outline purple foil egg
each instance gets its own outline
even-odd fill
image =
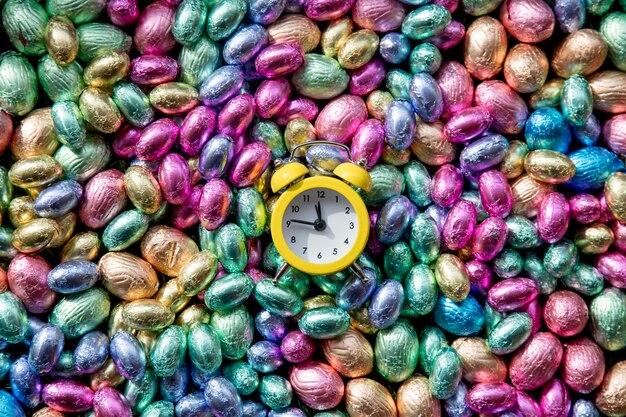
[[[599,256],[596,261],[595,265],[597,269],[604,277],[608,281],[615,287],[624,289],[626,286],[626,256],[622,253],[618,251],[609,251]]]
[[[371,30],[377,32],[389,32],[400,28],[406,14],[404,6],[398,0],[356,0],[351,11],[353,20],[356,25],[362,28]]]
[[[533,280],[526,278],[509,278],[497,283],[489,290],[487,299],[490,305],[498,312],[511,312],[519,309],[531,302],[538,296],[539,292],[537,285]]]
[[[520,307],[520,311],[528,314],[531,319],[532,326],[531,329],[531,334],[537,333],[541,328],[543,324],[542,317],[542,309],[541,305],[536,297],[535,299],[521,308]]]
[[[471,260],[465,263],[468,274],[470,280],[471,290],[475,295],[485,296],[493,284],[493,273],[490,267],[484,263],[476,260]]]
[[[489,170],[480,175],[478,185],[479,194],[483,206],[489,215],[496,217],[506,217],[511,211],[513,204],[512,190],[504,174],[498,170]]]
[[[305,361],[311,357],[315,350],[315,341],[298,330],[295,330],[290,332],[282,339],[280,347],[283,358],[289,362],[294,363],[300,363]]]
[[[267,78],[273,78],[291,74],[301,67],[304,62],[304,53],[299,44],[293,43],[282,43],[269,46],[262,50],[257,56],[255,60],[255,68],[258,73]]]
[[[116,169],[110,169],[99,173],[90,179],[85,187],[78,214],[81,221],[84,225],[92,229],[99,229],[106,225],[123,210],[127,202],[127,198],[125,190],[124,174]]]
[[[477,139],[465,146],[460,155],[459,160],[459,164],[462,170],[467,171],[472,175],[479,174],[483,171],[494,167],[502,162],[507,155],[510,147],[509,142],[505,137],[499,134],[488,134]]]
[[[291,86],[288,80],[284,78],[275,78],[277,79],[265,80],[260,84],[255,92],[254,97],[256,112],[261,118],[270,118],[276,115],[284,108],[287,103],[291,93]]]
[[[448,207],[455,203],[459,198],[463,189],[463,176],[460,170],[456,167],[450,164],[446,164],[438,169],[433,176],[431,186],[431,197],[434,203],[441,207]]]
[[[263,255],[263,243],[260,238],[256,237],[254,238],[249,238],[246,243],[247,247],[248,257],[248,262],[245,268],[256,268],[260,263],[262,259]]]
[[[141,134],[142,130],[129,124],[125,124],[117,133],[112,145],[112,149],[116,156],[125,159],[130,159],[135,157],[135,148]]]
[[[304,12],[308,18],[318,21],[327,21],[339,18],[348,12],[351,8],[355,0],[306,0],[304,3]]]
[[[539,404],[528,394],[523,391],[516,391],[516,403],[514,407],[515,413],[515,417],[543,417],[543,413]]]
[[[242,94],[232,98],[224,105],[219,114],[217,125],[217,131],[221,134],[233,137],[239,136],[245,133],[253,118],[255,113],[255,104],[253,96],[249,94]]]
[[[7,270],[7,278],[10,291],[22,301],[28,312],[36,314],[48,313],[55,305],[57,298],[56,292],[49,288],[47,278],[48,274],[52,268],[46,260],[37,255],[33,255],[18,254],[11,261]]]
[[[553,377],[559,368],[561,363],[563,351],[561,343],[557,337],[548,332],[539,332],[530,336],[526,343],[515,352],[512,357],[509,366],[509,375],[513,385],[518,389],[523,390],[532,390],[542,386]]]
[[[385,247],[379,240],[376,233],[375,226],[377,222],[378,216],[378,211],[370,210],[369,215],[370,231],[367,246],[372,253],[376,255],[381,255],[385,249]]]
[[[178,63],[175,59],[168,56],[154,55],[143,55],[132,60],[130,66],[130,78],[133,83],[140,85],[154,86],[176,80],[179,71],[179,67]]]
[[[474,101],[475,105],[485,107],[490,113],[492,117],[492,122],[491,127],[498,132],[504,134],[516,134],[522,131],[528,117],[528,109],[524,99],[519,96],[512,88],[502,81],[496,80],[492,80],[483,82],[476,87]]]
[[[217,177],[223,176],[230,165],[233,159],[237,146],[229,136],[221,135],[217,135],[209,140],[203,147],[199,158],[198,167],[199,172],[202,177],[207,180]]]
[[[244,83],[244,73],[241,67],[236,65],[228,65],[219,68],[214,71],[204,80],[200,86],[199,93],[201,99],[204,104],[208,106],[217,106],[223,103],[240,92]]]
[[[461,0],[436,0],[431,2],[433,3],[431,4],[436,4],[441,6],[447,9],[451,14],[455,12],[459,5],[460,1]]]
[[[439,70],[436,74],[436,80],[441,90],[443,99],[444,107],[442,117],[444,120],[465,109],[471,107],[474,97],[474,87],[472,78],[468,71],[461,63],[454,61],[449,61],[442,64]]]
[[[471,107],[461,111],[450,118],[444,126],[444,134],[447,139],[452,142],[465,142],[481,135],[491,124],[492,118],[488,110],[483,107]]]
[[[444,244],[451,250],[459,250],[463,248],[470,242],[475,230],[477,218],[475,207],[471,202],[464,200],[458,200],[451,208],[447,215],[442,232]]]
[[[182,151],[189,156],[198,155],[204,145],[210,138],[213,134],[216,123],[216,112],[209,107],[203,106],[197,106],[186,115],[180,127],[179,136],[179,144]]]
[[[61,412],[76,413],[88,411],[92,408],[94,397],[94,392],[88,387],[80,382],[72,380],[58,380],[49,383],[44,386],[42,393],[42,398],[45,404],[54,409]]]
[[[491,261],[503,248],[506,242],[508,228],[504,220],[498,217],[489,217],[479,224],[476,229],[472,241],[472,252],[476,260],[483,261]]]
[[[473,386],[468,393],[466,398],[468,404],[471,409],[479,413],[491,414],[500,413],[508,410],[513,407],[517,399],[515,388],[503,382],[492,382],[490,383],[480,383]]]
[[[137,143],[136,150],[137,158],[143,161],[157,161],[167,154],[170,149],[176,142],[178,137],[179,129],[178,125],[172,120],[163,118],[155,121],[145,127]]]
[[[572,195],[569,199],[570,214],[572,219],[581,224],[589,224],[599,220],[600,214],[600,201],[594,195],[583,193]]]
[[[138,19],[140,12],[137,2],[134,0],[109,0],[107,3],[107,14],[111,22],[116,26],[128,26],[134,24]]]
[[[128,401],[120,392],[113,388],[109,387],[103,387],[96,392],[93,398],[93,408],[95,417],[132,417],[132,412]]]
[[[311,121],[317,117],[319,110],[315,101],[307,98],[300,97],[287,102],[287,103],[279,112],[276,116],[275,121],[279,126],[285,126],[292,120],[298,118],[304,118],[309,121]]]
[[[348,144],[358,128],[368,117],[368,112],[365,103],[361,97],[353,95],[343,95],[332,100],[322,109],[315,122],[315,127],[317,131],[319,139],[332,141],[344,144]]]
[[[545,383],[547,384],[542,387],[540,405],[545,417],[567,417],[571,407],[571,402],[567,387],[560,379],[555,378]]]
[[[351,71],[350,75],[349,88],[350,93],[359,96],[364,96],[375,90],[385,79],[386,74],[383,62],[378,59],[374,59],[359,68]]]
[[[289,373],[289,380],[293,389],[303,403],[314,410],[326,410],[334,408],[341,403],[344,393],[344,383],[337,371],[327,364],[316,361],[308,361],[292,367]]]
[[[178,154],[170,153],[165,156],[161,161],[158,173],[158,181],[161,188],[164,199],[174,205],[179,205],[186,201],[189,197],[191,190],[191,174],[186,160]]]
[[[460,22],[453,19],[445,28],[442,33],[428,38],[424,41],[431,43],[441,50],[447,50],[452,48],[456,46],[462,42],[464,38],[466,30],[464,25]]]
[[[225,221],[229,213],[232,200],[232,194],[229,186],[224,180],[217,178],[212,178],[204,185],[198,208],[198,217],[202,226],[209,230],[214,230],[221,226]]]
[[[197,184],[191,191],[188,199],[180,205],[176,206],[172,209],[171,224],[177,229],[181,230],[189,228],[199,223],[198,212],[198,208],[200,200],[202,194],[203,186]]]
[[[557,242],[564,237],[569,225],[570,211],[568,200],[561,193],[555,192],[551,192],[544,197],[539,207],[537,214],[537,229],[542,240],[548,243],[553,243]]]
[[[250,186],[258,179],[268,166],[271,160],[271,149],[264,142],[254,142],[245,146],[236,156],[229,173],[229,179],[234,186],[240,188]]]
[[[139,18],[135,31],[134,40],[137,50],[142,54],[166,55],[177,43],[172,34],[172,28],[176,12],[176,8],[162,0],[157,0],[146,7],[142,12]]]
[[[376,119],[368,119],[359,126],[354,135],[351,142],[351,157],[356,161],[365,160],[366,168],[371,169],[377,162],[381,156],[385,138],[385,133],[382,123]]]

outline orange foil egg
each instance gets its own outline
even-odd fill
[[[549,63],[545,54],[542,49],[536,46],[528,44],[519,44],[510,49],[504,63],[504,76],[507,84],[520,93],[531,93],[536,91],[545,83],[549,69]]]
[[[611,70],[599,72],[590,77],[588,81],[592,91],[593,97],[593,105],[595,110],[616,114],[626,112],[626,88],[623,87],[626,85],[626,73],[619,71],[614,71]]]
[[[560,77],[567,78],[574,74],[578,74],[586,76],[591,74],[601,67],[607,56],[608,48],[600,33],[591,29],[581,29],[567,36],[557,47],[554,51],[551,64],[554,71]]]

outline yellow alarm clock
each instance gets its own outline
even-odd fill
[[[287,187],[277,200],[272,210],[271,223],[271,235],[277,250],[286,262],[279,270],[275,279],[284,273],[289,266],[311,275],[325,275],[335,273],[352,266],[359,275],[364,278],[361,269],[354,263],[366,246],[370,228],[368,211],[360,195],[352,186],[368,191],[372,188],[370,174],[360,165],[351,160],[336,166],[331,175],[308,176],[309,168],[293,159],[296,151],[299,147],[322,144],[342,147],[350,154],[348,147],[342,144],[321,140],[298,144],[292,151],[289,161],[278,166],[271,178],[271,188],[274,193]]]

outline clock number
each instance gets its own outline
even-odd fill
[[[291,221],[287,221],[286,224],[287,227],[290,227]]]
[[[322,254],[320,251],[317,256],[318,259],[322,259]]]
[[[291,212],[294,213],[298,213],[300,211],[300,207],[297,205],[292,205],[291,208]]]
[[[325,198],[325,191],[319,190],[317,192],[317,197],[320,198]]]
[[[303,201],[305,202],[309,202],[310,200],[310,196],[308,194],[304,194],[303,197]]]
[[[347,237],[344,241],[345,244],[349,244],[349,240]]]
[[[306,254],[308,248],[306,247],[301,248],[303,249],[303,252],[301,253]]]
[[[336,249],[335,247],[333,250],[333,255],[337,255],[338,251],[337,247]]]
[[[291,238],[291,243],[296,243],[296,238],[297,237],[293,236]]]
[[[350,207],[345,207],[345,214],[350,214],[351,210],[350,212]]]
[[[354,229],[354,224],[355,223],[351,222],[349,224],[349,229]]]

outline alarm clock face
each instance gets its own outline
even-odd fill
[[[314,264],[325,264],[334,263],[349,255],[354,250],[357,243],[359,232],[359,218],[353,205],[344,195],[330,188],[310,188],[296,194],[287,205],[282,220],[282,233],[286,244],[293,254],[302,260]]]

